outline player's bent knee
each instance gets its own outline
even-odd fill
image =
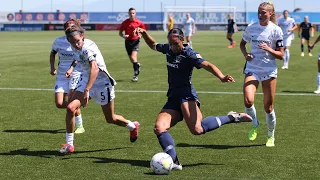
[[[195,135],[199,135],[203,134],[203,128],[200,126],[196,126],[194,127],[189,129],[192,134]]]
[[[71,105],[68,105],[67,108],[67,113],[71,113],[75,114],[75,113],[78,108]]]

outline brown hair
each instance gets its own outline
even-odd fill
[[[69,24],[80,25],[81,25],[81,21],[78,19],[72,19],[74,18],[70,19],[63,24],[64,28],[65,31],[67,29]]]
[[[85,30],[79,25],[72,25],[71,27],[67,27],[67,30],[66,28],[65,33],[67,37],[71,37],[75,34],[77,33],[81,34],[85,34],[84,33]]]
[[[262,6],[264,7],[265,5],[270,13],[271,11],[270,21],[271,21],[275,24],[277,24],[276,15],[275,9],[273,3],[269,1],[270,2],[264,2],[259,5],[259,7]]]
[[[130,8],[129,8],[128,12],[132,11],[133,10],[137,11],[136,10],[136,9],[132,7]]]

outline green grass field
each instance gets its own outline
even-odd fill
[[[142,67],[139,83],[131,83],[132,67],[125,52],[123,40],[114,32],[89,32],[85,35],[97,43],[104,56],[108,70],[117,81],[115,111],[131,120],[139,120],[141,124],[140,137],[136,143],[130,143],[128,129],[106,123],[99,106],[92,101],[82,112],[86,133],[75,136],[75,153],[67,156],[57,156],[60,145],[65,143],[65,111],[55,108],[53,88],[56,79],[49,74],[49,55],[52,43],[57,36],[61,36],[64,32],[1,32],[0,55],[0,91],[1,95],[0,112],[0,179],[105,179],[320,179],[319,164],[320,154],[319,148],[320,130],[319,115],[319,96],[312,94],[316,87],[318,45],[314,50],[313,57],[300,57],[300,43],[297,37],[293,42],[289,70],[281,70],[282,62],[278,61],[279,70],[275,108],[277,119],[275,148],[265,148],[267,133],[261,93],[257,94],[255,104],[261,124],[257,141],[251,142],[246,138],[251,124],[231,124],[201,136],[192,136],[183,121],[169,131],[175,139],[177,153],[184,169],[179,172],[175,171],[168,176],[155,176],[149,167],[151,157],[162,150],[153,131],[154,121],[166,100],[167,78],[165,56],[151,50],[142,41],[139,56]],[[204,70],[194,70],[193,83],[201,99],[201,109],[204,117],[211,115],[224,115],[230,110],[243,111],[242,88],[244,59],[238,47],[242,33],[236,33],[237,47],[233,49],[227,49],[228,42],[224,32],[198,32],[193,38],[193,46],[204,58],[216,65],[226,74],[230,74],[236,79],[235,83],[221,84],[219,80]],[[149,32],[159,42],[166,42],[166,34],[162,32]],[[26,90],[33,87],[39,90]]]

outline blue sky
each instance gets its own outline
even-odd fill
[[[131,7],[135,7],[138,12],[161,11],[163,6],[200,6],[204,4],[208,6],[227,6],[229,5],[237,7],[237,11],[244,11],[245,7],[244,2],[245,0],[0,0],[1,4],[0,8],[0,12],[16,12],[22,8],[26,12],[47,12],[54,11],[58,9],[64,12],[83,12],[81,11],[90,12],[117,12],[121,11],[125,12]],[[319,0],[272,0],[275,6],[277,12],[287,9],[291,11],[295,8],[302,8],[303,11],[308,12],[318,12],[319,10],[320,4]],[[256,12],[259,4],[264,1],[260,0],[246,0],[246,6],[247,11]]]

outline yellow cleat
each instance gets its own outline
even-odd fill
[[[269,136],[266,143],[266,147],[274,147],[275,146],[274,141],[274,137],[270,136],[270,138]]]
[[[252,141],[256,139],[257,135],[257,127],[256,126],[252,126],[252,127],[248,135],[248,139]]]

